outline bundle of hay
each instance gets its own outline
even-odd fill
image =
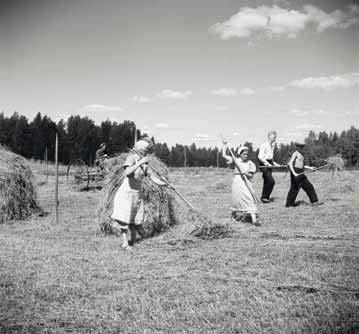
[[[166,230],[177,223],[174,211],[174,203],[175,199],[168,188],[155,185],[149,178],[145,178],[143,183],[144,203],[144,213],[145,219],[144,224],[144,228],[148,236],[152,236]],[[98,215],[100,228],[103,233],[115,233],[112,227],[112,221],[110,217],[113,210],[113,200],[117,190],[125,178],[123,165],[127,156],[127,152],[117,157],[110,159],[106,165],[108,172],[105,178],[102,191],[100,195],[100,201]],[[165,164],[163,163],[154,156],[150,156],[149,164],[156,168],[163,176],[168,177],[168,170]]]
[[[345,165],[345,161],[344,160],[340,154],[337,154],[337,155],[330,157],[326,160],[327,163],[332,165],[332,169],[335,170],[340,170],[338,171],[344,170]]]
[[[26,164],[24,159],[0,146],[0,223],[4,223],[13,220],[20,220],[26,218],[39,209],[39,208],[36,198],[36,190],[33,181],[33,175],[30,169]]]

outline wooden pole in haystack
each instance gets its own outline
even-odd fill
[[[45,152],[45,156],[46,172],[46,183],[48,183],[48,173],[49,175],[48,170],[48,151],[46,146]]]
[[[56,130],[55,145],[55,166],[56,170],[55,183],[55,211],[56,219],[56,223],[57,225],[59,221],[58,208],[59,204],[58,195],[58,134]]]

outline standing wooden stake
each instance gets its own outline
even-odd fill
[[[187,165],[187,153],[186,146],[184,146],[184,167],[188,166]]]
[[[49,176],[48,167],[48,151],[46,146],[45,152],[45,156],[46,172],[46,183],[48,183],[48,174]]]
[[[56,170],[55,185],[55,207],[56,219],[56,223],[57,225],[59,221],[58,208],[59,204],[58,195],[58,135],[56,131],[55,148],[55,166]]]

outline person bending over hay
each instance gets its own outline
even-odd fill
[[[234,159],[233,157],[226,154],[227,148],[227,144],[225,143],[222,150],[223,157],[226,159],[228,164],[235,164],[235,176],[232,185],[232,219],[236,221],[249,218],[249,214],[251,221],[254,225],[259,225],[257,220],[258,210],[255,201],[254,193],[251,180],[256,171],[256,166],[252,161],[248,159],[248,148],[244,146],[238,148],[237,152],[239,157]]]
[[[135,145],[136,152],[130,153],[127,157],[123,167],[125,169],[124,174],[124,178],[121,185],[117,190],[113,200],[113,211],[111,217],[113,220],[112,227],[116,229],[120,230],[122,241],[122,249],[130,250],[136,239],[136,232],[138,232],[143,239],[147,236],[143,226],[144,220],[144,201],[143,182],[145,177],[149,176],[152,182],[159,186],[165,186],[166,184],[150,172],[148,167],[149,157],[147,155],[150,144],[146,141],[140,139]],[[131,243],[130,245],[126,236],[129,229],[131,233]]]
[[[25,165],[25,160],[16,154],[12,153],[0,146],[0,223],[5,223],[12,220],[21,220],[27,218],[33,213],[39,210],[39,207],[36,198],[36,190],[33,181],[33,175],[29,167]]]

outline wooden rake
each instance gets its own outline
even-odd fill
[[[228,145],[228,149],[230,153],[234,163],[244,183],[251,195],[255,203],[260,203],[259,199],[258,198],[254,192],[252,190],[248,183],[249,182],[245,174],[243,174],[241,170],[239,165],[237,163],[236,158],[231,148]],[[228,143],[221,134],[220,136],[221,140],[222,140],[223,144]]]

